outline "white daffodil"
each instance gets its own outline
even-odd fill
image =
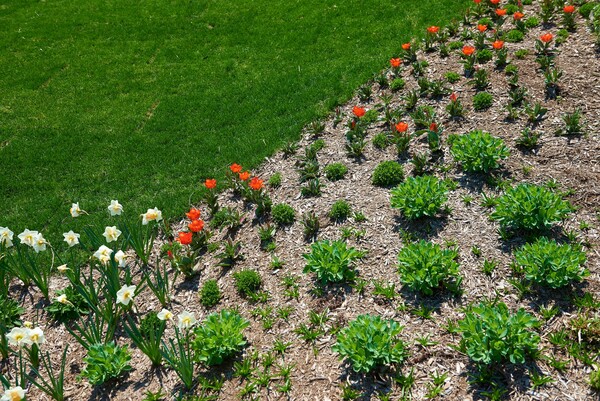
[[[41,328],[37,327],[28,331],[28,336],[31,343],[36,344],[38,347],[46,342],[45,336]]]
[[[64,264],[59,266],[58,265],[57,269],[60,273],[64,273],[69,270],[70,270],[67,265],[68,264]]]
[[[195,313],[185,311],[178,315],[178,327],[180,330],[183,329],[187,329],[193,326],[197,323],[197,321],[195,317]]]
[[[4,244],[7,248],[13,246],[13,242],[12,241],[14,233],[8,228],[6,227],[0,227],[0,245]]]
[[[70,209],[70,213],[73,218],[78,217],[82,214],[86,213],[85,211],[80,208],[79,203],[72,203],[72,205]]]
[[[29,321],[24,321],[23,323],[23,327],[27,328],[28,329],[29,329],[33,328],[33,322]]]
[[[136,286],[134,285],[131,286],[123,285],[121,289],[117,292],[117,303],[120,303],[126,306],[132,301],[135,294]]]
[[[26,344],[32,344],[28,334],[29,329],[20,327],[14,327],[10,332],[5,335],[8,341],[9,345],[14,346],[20,347]]]
[[[46,250],[46,246],[48,243],[41,233],[38,233],[38,234],[34,236],[34,240],[32,246],[36,253]]]
[[[126,256],[124,252],[121,250],[120,250],[116,252],[114,257],[117,262],[119,267],[125,267],[126,265],[125,260]]]
[[[97,259],[104,265],[106,265],[110,260],[110,255],[112,254],[113,250],[104,245],[101,245],[99,249],[92,255]]]
[[[39,235],[38,231],[32,231],[28,229],[25,229],[22,233],[17,236],[20,240],[21,244],[24,244],[33,247],[36,235]]]
[[[170,321],[173,317],[173,313],[168,310],[164,308],[157,314],[157,317],[161,320],[166,321]]]
[[[162,220],[162,213],[159,209],[155,207],[154,209],[148,209],[146,213],[142,214],[142,224],[146,226],[149,222],[154,220],[158,221]]]
[[[12,387],[8,389],[6,389],[4,393],[0,399],[0,401],[19,401],[24,400],[26,391],[22,387],[18,386],[14,387]]]
[[[123,210],[123,206],[117,201],[119,200],[111,200],[111,202],[108,208],[109,211],[111,216],[121,215],[119,214],[121,214]]]
[[[113,227],[105,227],[105,231],[104,231],[103,235],[108,243],[116,241],[121,234],[121,231],[115,226],[111,226]]]
[[[69,232],[63,233],[64,241],[71,247],[76,245],[80,243],[79,242],[80,234],[76,233],[71,230]]]
[[[68,299],[66,295],[67,294],[62,294],[55,298],[55,301],[60,303],[63,304],[71,304],[71,303]]]

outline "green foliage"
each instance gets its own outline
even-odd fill
[[[402,90],[405,86],[405,81],[401,78],[395,78],[390,84],[390,89],[393,91],[397,91]]]
[[[84,314],[89,313],[89,308],[86,301],[72,286],[67,286],[64,290],[60,290],[55,293],[57,297],[64,295],[68,298],[64,303],[54,299],[52,303],[46,307],[46,311],[52,319],[63,322],[69,320],[73,320]]]
[[[303,234],[305,239],[311,239],[316,238],[318,232],[320,228],[320,222],[318,217],[313,211],[306,213],[302,216],[301,222],[303,226]]]
[[[113,342],[103,344],[96,344],[89,347],[87,355],[84,359],[86,366],[80,376],[87,379],[91,385],[100,385],[111,379],[118,378],[122,374],[133,369],[129,363],[131,356],[126,346],[118,346]]]
[[[285,203],[281,203],[276,205],[272,209],[271,214],[273,219],[277,224],[282,225],[290,225],[294,223],[295,219],[295,212],[293,208],[289,205]]]
[[[455,72],[447,72],[445,75],[445,79],[450,83],[452,84],[457,82],[460,81],[461,77],[461,75]]]
[[[527,29],[531,29],[536,27],[540,25],[540,21],[538,17],[533,16],[528,18],[524,21],[525,26]]]
[[[346,220],[349,216],[351,212],[351,206],[347,201],[343,200],[338,200],[333,204],[329,213],[329,217],[334,220],[339,221]]]
[[[482,303],[477,306],[471,306],[467,311],[464,319],[458,321],[458,330],[462,335],[460,346],[475,363],[487,365],[509,361],[514,364],[523,364],[527,355],[535,354],[540,339],[539,335],[531,330],[539,325],[538,321],[531,315],[520,308],[515,314],[511,313],[506,305],[500,302],[496,304]]]
[[[513,29],[508,32],[504,35],[504,40],[507,42],[511,43],[515,43],[523,41],[524,37],[524,33],[521,31],[517,29]]]
[[[589,383],[591,388],[597,392],[600,392],[600,370],[593,370],[590,372],[589,379]]]
[[[156,312],[152,311],[143,316],[145,317],[140,320],[139,329],[140,333],[143,337],[148,338],[152,335],[150,334],[161,330],[161,326],[163,325],[163,321],[159,319]]]
[[[220,209],[213,214],[209,224],[212,229],[222,229],[226,228],[233,229],[238,227],[241,225],[242,215],[239,211],[232,207],[228,206]]]
[[[594,8],[598,3],[594,1],[589,1],[591,2],[587,2],[579,7],[578,11],[580,14],[584,19],[588,19],[590,15],[590,14]]]
[[[348,170],[348,168],[342,163],[337,162],[327,165],[324,170],[326,178],[331,181],[336,181],[344,178]]]
[[[277,188],[281,186],[282,180],[282,174],[279,172],[275,172],[268,180],[268,185],[273,188]]]
[[[451,152],[454,158],[460,162],[465,171],[474,172],[488,172],[499,167],[499,161],[508,157],[509,151],[502,139],[491,136],[489,133],[479,130],[475,130],[463,135],[453,135],[450,140],[451,146]]]
[[[353,262],[363,257],[365,253],[347,245],[345,241],[332,241],[324,240],[312,244],[310,253],[302,255],[306,261],[303,273],[309,273],[311,272],[316,274],[318,280],[322,283],[331,283],[345,281],[350,281],[354,279],[355,273],[352,267]]]
[[[247,297],[251,296],[257,292],[261,285],[262,281],[259,273],[253,270],[242,270],[233,274],[234,279],[236,288],[239,294]]]
[[[391,142],[387,135],[384,133],[378,133],[373,137],[372,142],[374,147],[378,149],[385,149]]]
[[[477,62],[482,64],[487,62],[491,60],[493,57],[493,53],[491,50],[487,49],[483,49],[478,51],[477,50],[476,56]]]
[[[389,187],[394,186],[400,183],[404,178],[404,170],[401,164],[395,161],[389,160],[380,163],[375,169],[372,176],[372,184],[381,187]]]
[[[521,229],[533,231],[547,230],[555,223],[564,220],[568,214],[572,212],[572,206],[558,195],[544,187],[531,184],[521,184],[507,190],[504,195],[500,196],[497,200],[496,210],[491,214],[490,218],[499,222],[503,228]]]
[[[223,310],[219,313],[214,313],[208,316],[206,320],[199,326],[194,329],[194,338],[191,345],[195,353],[195,359],[209,366],[218,365],[239,351],[246,343],[243,334],[243,330],[249,326],[249,322],[236,312],[227,310]]]
[[[217,281],[213,279],[208,279],[203,285],[199,292],[200,301],[202,305],[208,308],[212,307],[218,304],[221,298],[221,292],[218,285]]]
[[[355,320],[351,321],[346,328],[342,329],[338,335],[336,344],[332,347],[333,351],[339,354],[341,358],[349,360],[355,372],[370,372],[379,367],[402,363],[407,356],[407,345],[396,337],[402,331],[403,327],[393,320],[384,320],[379,316],[367,315],[359,315]]]
[[[432,217],[438,212],[447,200],[447,195],[448,189],[446,183],[430,175],[422,175],[424,176],[411,177],[391,191],[391,203],[392,207],[399,209],[406,218],[412,220],[420,218],[424,216]]]
[[[574,246],[570,244],[564,244],[560,245],[554,240],[549,240],[545,237],[541,237],[534,242],[525,245],[515,252],[515,259],[516,267],[525,273],[525,278],[534,282],[534,283],[552,288],[559,288],[567,285],[575,281],[580,281],[590,273],[582,266],[586,260],[586,256],[579,246]]]
[[[423,240],[419,242],[410,244],[402,248],[398,256],[398,260],[399,264],[398,268],[402,282],[408,286],[411,290],[420,292],[426,295],[432,295],[434,291],[442,287],[449,288],[456,292],[462,280],[459,274],[459,265],[455,260],[458,256],[457,250],[451,249],[442,249],[439,245]]]
[[[0,295],[0,326],[8,330],[16,326],[20,326],[20,317],[25,311],[19,304],[16,300]]]
[[[473,106],[476,111],[479,111],[487,109],[492,105],[493,101],[493,97],[490,93],[486,92],[480,92],[473,96]]]

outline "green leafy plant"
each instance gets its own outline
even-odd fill
[[[257,271],[251,270],[242,270],[233,274],[234,279],[236,288],[239,294],[244,296],[249,297],[256,293],[259,289],[262,283],[261,277]]]
[[[135,345],[139,349],[148,357],[154,366],[160,365],[162,361],[161,344],[163,335],[166,325],[165,321],[159,319],[156,312],[150,312],[140,321],[139,328],[131,318],[124,320],[123,325],[124,330]]]
[[[430,175],[422,175],[424,176],[411,177],[391,191],[391,203],[392,207],[399,209],[406,218],[413,220],[426,216],[431,217],[435,215],[441,208],[447,200],[447,195],[448,189],[446,183]]]
[[[341,221],[345,220],[350,216],[351,212],[351,206],[347,201],[343,200],[337,200],[332,206],[329,212],[329,217],[333,220],[337,221]]]
[[[219,313],[214,313],[208,316],[206,320],[199,326],[194,329],[194,338],[191,345],[195,353],[195,359],[209,366],[218,365],[239,351],[246,343],[243,334],[243,330],[249,326],[249,322],[236,312],[228,310],[223,310]]]
[[[44,393],[56,401],[62,401],[65,399],[64,390],[64,375],[67,358],[68,344],[63,350],[58,372],[54,369],[50,356],[50,352],[47,351],[43,354],[41,359],[44,375],[41,374],[41,369],[32,367],[32,374],[26,374],[27,380],[37,387]]]
[[[310,212],[306,213],[302,216],[301,222],[303,226],[303,232],[304,238],[308,240],[316,238],[318,232],[320,228],[320,224],[318,216],[314,212]]]
[[[211,219],[209,224],[212,229],[217,229],[221,230],[226,228],[232,230],[234,230],[240,227],[242,223],[243,217],[242,213],[233,207],[227,206],[228,207],[221,208],[215,213],[213,215]]]
[[[460,81],[461,77],[461,75],[455,72],[447,72],[445,75],[445,79],[450,83],[452,84],[457,82]],[[462,43],[460,47],[462,48]]]
[[[326,176],[328,180],[333,181],[337,181],[343,179],[347,173],[348,169],[344,164],[340,163],[333,163],[326,166],[324,170]]]
[[[578,108],[572,113],[565,113],[562,118],[564,123],[564,128],[560,129],[555,133],[558,135],[567,136],[571,136],[582,135],[585,133],[581,119],[581,112]]]
[[[286,225],[290,225],[294,223],[295,219],[295,212],[293,208],[289,205],[285,203],[281,203],[274,206],[271,212],[273,220],[279,225],[283,226]]]
[[[486,92],[480,92],[473,96],[473,106],[476,111],[479,111],[487,109],[492,105],[493,101],[493,97],[490,93]]]
[[[131,356],[126,346],[118,346],[113,342],[102,344],[96,344],[89,347],[87,351],[87,356],[83,358],[86,365],[79,377],[88,379],[89,383],[93,385],[100,385],[111,379],[117,378],[126,372],[132,369],[130,362]]]
[[[353,262],[363,257],[366,252],[359,251],[352,247],[348,247],[345,241],[331,241],[324,240],[312,244],[310,253],[302,255],[306,261],[304,269],[304,273],[315,273],[318,280],[322,283],[329,283],[340,282],[345,280],[350,281],[354,279],[356,274],[352,267]]]
[[[508,31],[504,36],[504,40],[507,42],[511,43],[515,43],[523,41],[525,35],[522,31],[517,29],[515,29]]]
[[[564,220],[572,210],[572,206],[558,195],[544,187],[531,184],[521,184],[517,186],[509,189],[505,193],[497,199],[496,210],[491,214],[490,218],[499,222],[503,228],[521,229],[533,231],[548,230],[554,223]]]
[[[439,245],[423,240],[419,242],[410,244],[402,248],[398,256],[398,269],[402,282],[412,290],[420,292],[426,295],[431,295],[439,288],[444,287],[456,291],[460,285],[462,279],[459,274],[459,265],[455,260],[458,256],[457,250],[451,249],[442,249]]]
[[[452,135],[449,140],[451,144],[451,152],[454,158],[460,162],[465,171],[474,172],[483,172],[487,173],[491,170],[496,169],[500,166],[499,161],[508,157],[509,151],[502,139],[494,137],[488,133],[480,130],[475,130],[463,135]]]
[[[279,172],[275,172],[268,180],[268,185],[273,188],[277,188],[281,186],[282,180],[282,174]]]
[[[359,316],[349,323],[347,327],[342,329],[338,335],[336,344],[332,347],[333,351],[339,354],[342,359],[347,359],[355,372],[370,372],[379,367],[402,363],[407,356],[407,345],[396,336],[402,331],[403,327],[393,320],[384,320],[379,316],[367,315]]]
[[[526,244],[515,252],[515,263],[517,268],[521,271],[525,273],[525,278],[534,282],[534,283],[552,288],[559,288],[569,284],[575,281],[580,281],[590,273],[583,266],[586,260],[586,255],[579,247],[569,244],[558,244],[555,240],[550,240],[545,237],[540,237],[534,243]]]
[[[175,339],[170,338],[168,343],[162,342],[163,346],[161,351],[164,358],[167,363],[175,372],[183,383],[185,388],[190,391],[194,384],[194,353],[190,343],[189,331],[186,331],[182,334],[178,327],[175,327]]]
[[[199,292],[200,301],[202,305],[208,308],[212,307],[218,304],[221,298],[221,292],[218,285],[217,281],[213,279],[208,279],[203,285]]]
[[[531,315],[520,309],[515,313],[511,313],[506,305],[501,302],[496,304],[484,303],[468,308],[464,318],[458,322],[458,330],[462,335],[460,347],[477,364],[487,365],[509,361],[514,364],[523,364],[527,355],[534,355],[537,351],[537,347],[540,340],[539,335],[531,330],[539,325],[538,321]]]
[[[381,150],[385,149],[389,146],[391,142],[389,136],[384,133],[378,133],[373,137],[372,142],[374,147]]]
[[[395,92],[400,90],[404,89],[405,85],[405,81],[401,78],[396,78],[390,82],[390,89]]]
[[[375,169],[372,176],[372,184],[381,187],[389,187],[394,186],[400,183],[404,178],[404,170],[401,164],[395,161],[388,160],[380,163]]]

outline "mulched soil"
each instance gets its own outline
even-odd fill
[[[572,230],[587,247],[589,277],[572,289],[557,291],[540,290],[521,298],[508,280],[515,277],[510,267],[513,250],[524,242],[521,236],[503,242],[498,236],[498,224],[489,220],[491,209],[481,206],[482,194],[497,195],[501,190],[489,184],[485,176],[465,173],[455,164],[446,144],[432,171],[440,177],[456,180],[459,187],[448,194],[451,213],[417,224],[407,222],[390,205],[390,190],[371,185],[371,173],[382,160],[397,160],[402,163],[408,176],[412,175],[411,156],[428,148],[424,138],[413,139],[408,156],[398,157],[393,146],[380,151],[368,143],[363,160],[357,161],[346,156],[345,131],[354,105],[380,109],[381,96],[393,95],[392,106],[399,107],[406,92],[418,86],[408,67],[401,73],[407,84],[404,90],[393,93],[374,84],[370,102],[360,102],[357,97],[341,108],[344,120],[334,128],[333,117],[326,121],[325,131],[319,136],[327,144],[318,154],[320,166],[340,161],[350,168],[345,179],[333,183],[321,178],[324,185],[320,198],[300,197],[299,175],[294,166],[297,158],[279,154],[267,159],[255,174],[265,179],[279,171],[283,177],[281,188],[268,189],[274,203],[287,202],[300,215],[314,210],[322,223],[317,239],[339,239],[343,228],[365,230],[361,238],[349,238],[348,244],[369,252],[357,265],[359,277],[369,282],[363,295],[348,286],[329,287],[324,294],[314,295],[315,284],[311,275],[303,274],[304,260],[301,255],[310,249],[300,222],[277,230],[275,254],[286,263],[280,271],[270,268],[271,255],[261,249],[254,212],[230,192],[221,193],[219,203],[247,211],[245,222],[232,238],[241,242],[244,259],[230,269],[217,268],[214,256],[208,253],[199,263],[200,274],[184,282],[181,276],[175,284],[171,309],[176,315],[184,310],[195,312],[200,321],[215,310],[235,308],[252,323],[245,333],[249,344],[237,361],[257,350],[262,355],[272,350],[275,339],[292,343],[284,357],[277,356],[277,363],[293,364],[291,393],[287,396],[275,391],[282,382],[274,378],[268,387],[255,394],[258,399],[341,400],[342,386],[350,386],[363,394],[361,400],[378,399],[378,392],[390,393],[390,400],[400,399],[400,389],[393,379],[394,371],[384,371],[369,375],[356,374],[330,350],[336,339],[328,330],[342,326],[359,315],[368,313],[399,321],[404,327],[401,337],[410,345],[410,357],[397,371],[404,373],[414,372],[413,400],[425,399],[435,373],[448,373],[440,399],[455,400],[484,399],[483,392],[490,390],[489,386],[468,383],[474,368],[467,356],[455,349],[460,336],[447,333],[446,322],[461,319],[463,306],[497,296],[513,310],[523,308],[541,319],[540,306],[558,305],[562,312],[540,326],[542,353],[570,360],[565,372],[557,372],[542,359],[498,370],[501,383],[507,387],[506,400],[585,400],[597,398],[587,383],[590,368],[549,344],[547,335],[568,324],[578,312],[570,303],[572,294],[599,293],[599,240],[600,171],[600,65],[594,39],[579,16],[576,31],[557,49],[556,66],[564,71],[558,99],[545,99],[544,78],[535,61],[534,41],[543,32],[557,33],[560,23],[531,29],[522,43],[508,44],[509,58],[519,69],[520,82],[528,91],[528,101],[548,107],[547,117],[532,129],[542,134],[537,148],[525,152],[514,143],[528,123],[524,115],[515,121],[506,120],[507,75],[494,69],[492,62],[482,66],[489,71],[494,106],[480,113],[471,109],[474,90],[465,77],[451,87],[466,108],[466,119],[455,121],[446,117],[447,98],[440,100],[421,98],[418,103],[434,106],[445,135],[481,129],[503,139],[512,152],[496,176],[515,184],[522,182],[542,184],[555,179],[560,190],[573,189],[567,199],[578,208],[554,233],[559,237]],[[95,388],[75,378],[83,367],[84,350],[71,338],[63,325],[48,322],[39,293],[16,285],[13,289],[27,309],[24,320],[40,321],[48,339],[46,346],[57,360],[65,344],[69,344],[66,387],[71,400],[142,400],[144,391],[161,389],[172,395],[180,389],[178,376],[166,367],[151,369],[148,359],[131,345],[133,370],[120,380]],[[425,298],[402,287],[396,268],[397,254],[404,244],[403,231],[442,245],[453,243],[458,247],[464,294]],[[249,268],[259,271],[270,297],[266,304],[254,304],[236,294],[232,273]],[[232,377],[233,361],[214,370],[199,369],[200,375],[226,379],[217,400],[239,399],[239,391],[247,382]],[[441,80],[448,71],[463,72],[457,52],[444,59],[434,52],[418,55],[429,62],[426,77]],[[309,320],[309,311],[326,311],[328,332],[312,343],[304,342],[294,330]],[[363,222],[334,223],[326,216],[333,202],[343,198],[369,219]],[[207,310],[200,304],[197,292],[206,279],[217,279],[224,296],[217,308]],[[580,108],[587,134],[574,137],[554,136],[563,125],[562,115]],[[160,310],[160,304],[147,289],[135,299],[138,314]],[[373,281],[395,284],[399,296],[390,301],[373,295]],[[252,317],[253,309],[272,307],[275,324],[265,331],[259,317]],[[282,278],[288,274],[298,278],[299,298],[285,297]],[[536,389],[531,386],[530,371],[552,376],[554,382]],[[489,277],[481,270],[484,259],[495,259],[499,265]],[[431,319],[424,319],[411,312],[422,304],[433,308]],[[288,320],[279,319],[274,312],[283,306],[293,308]],[[369,128],[369,139],[385,129],[380,121]],[[299,155],[315,138],[307,134],[300,142]],[[61,289],[67,282],[59,276],[52,280],[52,290]],[[49,399],[31,387],[30,400]],[[518,48],[531,51],[523,60],[513,56]],[[414,340],[428,336],[434,345],[422,346]],[[216,233],[211,242],[227,239],[228,232]],[[482,257],[475,257],[470,250],[477,245],[482,251]],[[118,343],[131,344],[124,334],[119,332]],[[537,11],[537,6],[526,6],[527,17]],[[582,221],[590,224],[589,229],[579,229]],[[467,195],[474,199],[470,204],[463,201]],[[199,204],[205,217],[208,210]],[[185,227],[183,220],[174,229]]]

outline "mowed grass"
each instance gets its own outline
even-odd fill
[[[290,0],[279,2],[256,0],[185,1],[171,0],[142,1],[90,0],[67,1],[0,0],[0,152],[0,224],[18,232],[26,228],[60,232],[67,231],[70,202],[78,202],[87,212],[96,212],[103,219],[110,199],[118,199],[129,213],[137,214],[157,205],[166,216],[177,216],[198,199],[200,183],[207,177],[221,176],[229,163],[238,162],[250,169],[288,140],[298,138],[303,126],[349,98],[356,88],[385,66],[404,41],[423,34],[428,24],[442,25],[453,17],[458,19],[470,0],[383,0],[372,4],[355,0]]]

